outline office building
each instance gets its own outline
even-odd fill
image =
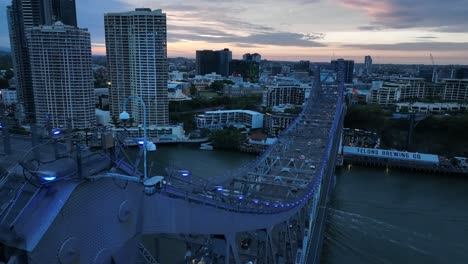
[[[75,0],[13,0],[11,5],[7,7],[7,13],[10,41],[13,62],[17,87],[18,104],[17,106],[18,118],[20,122],[27,121],[33,121],[35,117],[34,97],[32,84],[31,69],[29,58],[28,44],[26,37],[26,33],[28,29],[34,26],[45,25],[50,25],[57,19],[63,18],[68,23],[73,20],[75,24],[71,25],[76,27],[76,23]],[[67,11],[59,11],[65,9]]]
[[[293,65],[293,70],[297,72],[310,72],[310,61],[304,60],[302,60],[298,62],[299,63]]]
[[[341,82],[348,83],[352,83],[353,79],[354,65],[354,61],[350,60],[339,59],[337,60],[332,60],[331,63],[333,69],[337,74],[337,81],[341,83]]]
[[[217,73],[218,73],[223,76],[228,76],[229,74],[229,67],[230,63],[232,60],[232,53],[229,49],[225,48],[225,49],[217,51],[216,52],[218,60],[218,68]]]
[[[232,52],[228,49],[219,50],[215,51],[211,50],[196,50],[196,71],[197,75],[203,75],[208,74],[214,72],[223,76],[229,76],[229,65],[232,60]]]
[[[168,84],[168,95],[169,101],[177,102],[191,100],[193,99],[187,95],[190,95],[190,84],[187,82],[182,82],[170,81]]]
[[[267,86],[263,93],[263,101],[262,105],[266,107],[270,107],[282,105],[303,105],[308,97],[310,96],[311,86],[306,84],[301,84],[297,83],[293,84],[287,83],[275,83],[277,84]]]
[[[426,82],[425,78],[405,77],[406,78],[396,78],[395,83],[402,84],[401,89],[401,96],[400,100],[405,101],[413,100],[431,99],[435,99],[441,97],[443,90],[443,85],[439,83]]]
[[[464,112],[468,110],[468,104],[464,103],[448,103],[444,102],[432,103],[417,102],[413,103],[406,102],[402,103],[396,103],[396,111],[406,113],[404,112],[423,113],[436,113],[457,112]]]
[[[442,98],[444,101],[453,102],[467,102],[468,100],[468,79],[445,79],[443,82],[443,87],[444,85],[443,91]]]
[[[441,68],[435,68],[433,69],[432,82],[438,83],[443,81],[445,79],[451,79],[455,78],[457,74],[457,70],[451,67],[445,67]]]
[[[370,55],[366,55],[368,56],[365,56],[365,61],[364,59],[365,67],[365,71],[367,75],[370,75],[372,72],[372,59]]]
[[[233,126],[237,128],[242,128],[255,129],[263,127],[263,119],[264,115],[258,112],[253,111],[249,110],[218,110],[216,111],[208,111],[195,117],[197,128],[203,128],[213,130],[217,130],[221,129],[225,127]]]
[[[48,1],[36,1],[32,0],[28,1],[13,0],[11,6],[7,6],[7,12],[10,40],[11,49],[17,87],[18,104],[16,109],[19,113],[18,118],[22,123],[26,118],[29,122],[34,120],[34,99],[29,58],[28,46],[25,33],[28,28],[39,25],[52,23],[52,11]]]
[[[53,19],[56,21],[60,21],[66,25],[77,27],[77,22],[76,9],[75,0],[52,0],[53,8]]]
[[[259,74],[259,63],[254,61],[238,60],[232,60],[230,63],[229,71],[229,75],[237,76],[240,75],[243,79],[244,81],[251,82],[258,82]]]
[[[243,55],[243,60],[246,61],[254,61],[258,63],[260,63],[261,59],[261,55],[257,53],[249,54],[251,53],[247,53]]]
[[[217,72],[217,67],[218,63],[217,58],[215,51],[211,50],[197,50],[196,53],[196,71],[197,75],[203,75],[215,72]]]
[[[141,97],[146,104],[147,120],[147,125],[165,126],[169,124],[167,83],[168,77],[166,23],[166,14],[159,9],[153,10],[146,8],[137,8],[134,12],[112,13],[105,14],[105,26],[107,61],[109,75],[111,84],[109,96],[110,100],[111,115],[116,119],[123,110],[124,100],[131,95]],[[127,103],[127,110],[137,123],[143,124],[143,114],[141,106],[138,101],[132,100]]]
[[[220,75],[215,73],[211,73],[209,74],[201,75],[197,75],[192,78],[189,79],[190,84],[195,86],[198,92],[199,91],[203,91],[207,88],[215,81],[221,81],[225,79]]]
[[[370,93],[368,99],[370,104],[376,104],[384,106],[391,105],[400,101],[401,95],[401,90],[402,84],[385,82],[379,81],[374,81],[372,84],[372,88],[370,89]]]
[[[27,32],[33,90],[36,116],[36,122],[40,125],[46,125],[48,118],[53,126],[64,128],[70,125],[73,128],[89,128],[95,125],[95,111],[94,88],[91,55],[91,46],[90,35],[87,30],[65,25],[60,22],[56,22],[52,25],[43,25],[30,28]]]
[[[17,94],[15,89],[1,89],[0,91],[1,101],[4,105],[8,106],[9,105],[17,104]]]
[[[296,114],[283,113],[279,112],[273,112],[265,115],[264,120],[264,127],[265,131],[268,135],[277,136],[284,130],[290,126],[293,121],[297,118]]]
[[[253,83],[241,83],[239,84],[234,84],[224,85],[223,90],[223,96],[234,97],[240,97],[252,95],[263,95],[263,86]]]

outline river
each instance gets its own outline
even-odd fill
[[[331,198],[321,262],[326,264],[359,263],[468,263],[468,178],[443,175],[426,175],[402,171],[355,167],[343,168],[337,171],[337,179],[335,189]],[[180,168],[189,170],[194,174],[208,178],[217,177],[229,170],[233,170],[255,159],[254,155],[225,151],[204,151],[195,146],[181,145],[159,145],[157,151],[149,154],[150,166],[153,175],[165,166],[172,164]],[[160,251],[160,263],[177,263],[168,260],[181,259],[184,253],[183,243],[177,249]]]
[[[392,170],[376,169],[360,167],[352,167],[337,171],[337,183],[330,204],[330,212],[328,217],[325,238],[325,243],[322,256],[322,263],[464,263],[468,263],[468,178],[445,175],[436,175],[412,173],[399,170]]]

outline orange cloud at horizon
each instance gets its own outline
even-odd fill
[[[307,60],[321,62],[327,62],[334,58],[354,59],[357,63],[362,63],[365,55],[372,55],[375,64],[382,63],[422,64],[431,64],[429,54],[432,53],[435,59],[437,64],[468,64],[468,54],[463,51],[447,51],[431,52],[423,50],[417,51],[383,50],[370,50],[355,48],[345,48],[337,46],[321,47],[287,47],[267,45],[252,45],[252,47],[241,47],[232,43],[210,43],[198,41],[181,41],[177,42],[168,43],[168,57],[178,57],[195,58],[195,54],[196,50],[208,49],[209,50],[219,50],[225,48],[229,48],[233,53],[233,59],[242,58],[242,54],[255,52],[262,55],[262,59],[292,61]],[[99,45],[91,47],[93,55],[106,55],[106,50],[104,46]]]

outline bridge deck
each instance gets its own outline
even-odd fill
[[[190,175],[190,177],[182,177],[178,169],[169,169],[166,187],[170,196],[176,197],[182,193],[186,196],[196,195],[200,197],[198,202],[205,202],[210,205],[210,199],[215,207],[221,207],[226,203],[226,209],[231,210],[238,207],[248,213],[256,212],[260,213],[265,212],[269,213],[287,210],[310,198],[320,177],[324,172],[325,159],[331,135],[330,134],[336,115],[337,111],[338,91],[329,88],[325,88],[312,96],[301,114],[300,113],[290,128],[280,135],[278,142],[263,154],[257,161],[241,171],[237,171],[233,176],[222,184],[215,184],[196,175]]]

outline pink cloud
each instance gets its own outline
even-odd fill
[[[391,12],[394,8],[389,0],[373,1],[375,0],[343,0],[342,5],[346,7],[356,9],[363,10],[369,15],[373,17],[374,17],[385,14],[391,13]]]

